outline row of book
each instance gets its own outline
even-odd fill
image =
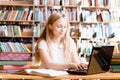
[[[108,0],[110,4],[110,7],[113,8],[119,8],[120,6],[120,0]]]
[[[113,8],[117,8],[115,7],[119,8],[120,6],[120,0],[81,0],[81,6],[89,7],[90,6],[94,7],[97,6],[97,7],[100,6],[98,7],[108,6]]]
[[[111,72],[120,72],[120,53],[117,53],[113,55],[111,63]]]
[[[33,10],[30,10],[26,9],[24,10],[0,10],[0,20],[32,20],[33,12]]]
[[[33,20],[33,16],[32,18],[33,14],[33,10],[27,11],[29,10],[6,10],[4,11],[0,10],[0,20]],[[49,16],[50,15],[55,12],[62,12],[60,11],[62,10],[60,9],[48,9],[46,13],[48,14],[48,17],[46,16],[44,8],[35,8],[34,16],[35,14],[34,20],[42,21],[46,20]],[[67,16],[70,21],[74,20],[75,21],[76,21],[77,13],[77,9],[72,8],[68,8],[64,11],[61,11],[66,13],[68,16]],[[70,18],[68,17],[73,16]]]
[[[77,21],[77,8],[67,8],[64,10],[61,9],[63,8],[56,8],[58,9],[54,8],[48,8],[46,13],[44,8],[35,8],[35,12],[34,15],[35,13],[35,18],[33,19],[43,21],[47,19],[48,19],[48,17],[52,14],[57,12],[61,13],[65,13],[67,18],[68,18],[69,21]],[[47,17],[46,15],[47,13]]]
[[[101,7],[105,6],[109,6],[110,5],[110,1],[112,0],[81,0],[81,6],[89,7],[90,6],[103,6]]]
[[[30,36],[34,35],[35,36],[39,36],[41,33],[43,29],[43,27],[41,23],[37,23],[39,24],[35,24],[34,28],[34,32],[33,34],[33,30],[32,26],[28,26],[16,25],[1,25],[0,28],[0,36]]]
[[[26,52],[31,53],[31,51],[25,44],[17,42],[0,42],[0,52]]]
[[[107,24],[108,25],[104,24],[96,23],[98,24],[86,25],[81,25],[81,32],[80,30],[81,34],[81,38],[112,38],[116,36],[110,36],[116,32],[111,30],[114,30],[112,29],[113,27],[111,25]],[[86,32],[87,32],[87,33],[86,34]]]
[[[119,8],[117,9],[110,9],[111,17],[111,22],[120,22],[120,18],[119,20],[120,16],[120,13],[119,15],[120,11]]]
[[[0,36],[20,36],[18,37],[25,36],[30,36],[34,35],[36,38],[38,35],[38,38],[45,27],[45,25],[41,23],[37,23],[34,25],[34,29],[33,30],[32,26],[28,26],[18,25],[1,25],[0,28]],[[71,30],[70,35],[73,35],[77,33],[75,32],[76,30],[79,31],[79,28],[78,27],[80,26],[76,25],[71,25]],[[79,35],[78,32],[77,34]],[[19,42],[21,42],[20,40]]]
[[[33,4],[33,0],[0,0],[0,4],[4,4],[8,5],[11,4],[26,4],[24,5],[29,4]]]
[[[77,9],[75,8],[66,8],[65,13],[66,14],[69,21],[77,21]]]
[[[28,37],[24,38],[20,38],[22,37],[19,38],[17,37],[9,37],[9,38],[2,36],[0,36],[1,39],[0,40],[2,42],[15,42],[24,43],[25,45],[28,44],[32,44],[32,38],[30,37],[26,38]],[[36,39],[35,40],[36,42]],[[32,47],[32,46],[31,45],[31,47]]]
[[[112,16],[109,11],[104,10],[102,11],[98,9],[94,11],[86,10],[83,9],[82,12],[81,16],[82,14],[81,21],[88,22],[92,22],[90,21],[95,22],[110,22],[111,20],[111,16]]]
[[[78,5],[76,4],[81,3],[82,6],[87,6],[85,7],[94,6],[103,6],[101,7],[105,6],[116,7],[120,7],[120,0],[36,0],[32,1],[34,0],[24,1],[8,1],[10,0],[6,1],[5,0],[0,2],[3,3],[10,4],[8,3],[15,4],[27,4],[42,5],[48,5],[55,6],[64,5],[62,6],[66,5],[64,6],[69,5]]]
[[[26,53],[12,52],[0,52],[0,72],[11,72],[21,70],[30,68],[30,65],[27,63],[32,60],[32,56],[31,58],[32,54],[26,52]]]
[[[99,39],[84,39],[78,40],[78,46],[77,44],[78,48],[80,48],[79,54],[81,54],[79,56],[83,55],[81,56],[88,54],[86,55],[90,55],[91,54],[92,46],[96,46],[107,45],[114,45],[114,48],[113,55],[116,54],[120,53],[120,42],[116,43],[118,42],[113,42],[115,43],[108,41],[110,40],[105,39],[101,39],[97,38]],[[113,57],[116,58],[116,56]],[[115,58],[115,60],[116,60],[116,59]]]
[[[46,5],[57,6],[64,5],[62,6],[67,5],[77,5],[80,0],[35,0],[34,3],[36,5]]]
[[[0,28],[0,35],[3,36],[26,36],[21,33],[24,32],[29,32],[30,34],[30,31],[32,35],[32,27],[28,26],[24,26],[16,25],[1,25]]]

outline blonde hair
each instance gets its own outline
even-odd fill
[[[48,19],[46,26],[44,30],[40,36],[38,41],[37,44],[36,48],[35,52],[36,50],[35,55],[35,61],[36,63],[40,63],[40,53],[38,51],[38,45],[41,40],[46,40],[50,53],[51,51],[51,46],[50,48],[51,39],[53,38],[53,34],[52,31],[48,26],[52,25],[53,23],[62,17],[66,19],[65,16],[65,15],[59,13],[55,13],[51,15]],[[70,36],[70,30],[69,32],[70,28],[69,30],[70,26],[68,22],[67,23],[67,28],[68,28],[65,35],[62,40],[64,45],[65,60],[66,62],[70,62],[71,57],[70,55],[72,48],[71,50],[72,45],[70,44],[72,40],[72,38]]]

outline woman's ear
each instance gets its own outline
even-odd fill
[[[49,28],[52,29],[52,25],[50,24],[49,23]]]

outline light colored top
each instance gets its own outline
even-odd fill
[[[54,57],[53,56],[53,61],[59,63],[64,63],[65,62],[64,59],[64,51],[63,53],[64,49],[63,51],[64,47],[63,49],[63,44],[59,45],[59,46],[53,43],[51,43],[51,49],[53,50],[51,50]],[[49,54],[48,50],[49,52],[47,44],[45,40],[42,40],[39,44],[38,48],[41,49],[42,49],[48,52]],[[44,65],[41,61],[41,67],[44,67]]]
[[[51,49],[53,56],[52,58],[54,62],[59,63],[66,63],[64,55],[64,48],[63,44],[59,45],[57,45],[53,43],[51,43],[51,47],[52,51]],[[45,52],[46,50],[49,55],[49,49],[47,44],[45,40],[41,40],[43,41],[40,41],[39,45],[38,43],[38,48],[41,49],[45,50]],[[73,40],[71,40],[70,44],[72,45],[71,48],[71,49],[74,54],[75,49],[76,51],[76,46]],[[43,63],[41,61],[41,68],[45,68]],[[73,53],[68,53],[71,54]],[[68,47],[69,47],[69,46],[68,45]],[[71,61],[71,60],[70,59],[70,61]]]

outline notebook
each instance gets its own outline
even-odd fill
[[[84,70],[77,70],[73,69],[69,69],[66,71],[70,74],[82,75],[93,74],[101,73],[109,71],[110,67],[110,65],[113,53],[114,47],[115,46],[103,46],[99,47],[94,47],[92,48],[92,52],[90,56],[88,67],[88,69]]]

